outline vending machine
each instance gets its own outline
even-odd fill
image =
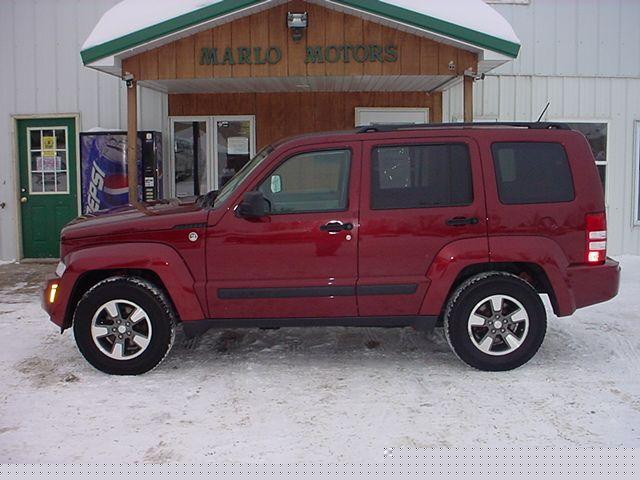
[[[82,213],[92,213],[129,204],[127,153],[127,133],[122,131],[97,131],[80,133],[82,209]],[[143,131],[138,133],[137,147],[138,201],[147,202],[163,198],[162,148],[162,136],[161,132]]]

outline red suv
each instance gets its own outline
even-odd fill
[[[465,363],[483,370],[511,370],[529,361],[541,345],[546,331],[546,313],[539,294],[547,294],[557,317],[571,315],[576,309],[611,299],[618,291],[620,267],[605,255],[607,237],[603,191],[590,146],[581,134],[562,124],[474,124],[373,126],[350,132],[316,134],[287,139],[264,149],[218,191],[187,202],[172,201],[77,218],[61,233],[61,259],[55,279],[46,284],[43,303],[53,322],[63,329],[73,327],[78,348],[93,366],[111,374],[139,374],[154,368],[170,350],[178,322],[187,336],[195,336],[212,327],[362,326],[431,328],[441,321],[452,349]]]

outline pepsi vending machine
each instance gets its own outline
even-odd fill
[[[80,133],[81,153],[81,170],[82,210],[83,214],[114,208],[128,204],[129,200],[126,152],[127,154],[127,133],[120,131],[99,131]],[[137,147],[138,193],[139,201],[148,202],[162,198],[163,193],[162,162],[162,136],[160,132],[144,131],[138,133]]]

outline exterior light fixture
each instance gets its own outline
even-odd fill
[[[287,26],[291,31],[292,39],[297,42],[303,38],[304,31],[308,26],[308,12],[298,13],[288,12],[287,17]]]

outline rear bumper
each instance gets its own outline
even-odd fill
[[[603,265],[584,265],[569,267],[567,271],[567,277],[569,289],[573,293],[575,309],[608,301],[616,296],[619,290],[621,268],[618,262],[608,257],[606,261]]]

